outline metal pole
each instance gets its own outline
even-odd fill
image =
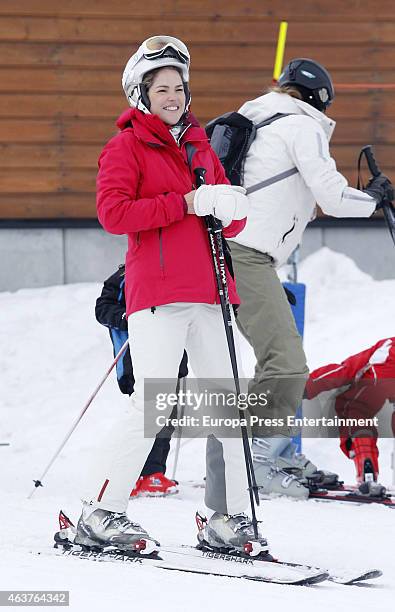
[[[176,473],[178,465],[179,454],[182,435],[182,426],[178,425],[177,435],[175,447],[175,453],[172,474],[171,479],[175,480]],[[181,401],[179,401],[177,415],[179,421],[184,415],[185,409],[185,404]],[[182,379],[182,383],[181,398],[183,395],[185,399],[186,387],[186,376]]]
[[[38,487],[43,486],[42,481],[46,475],[74,431],[85,413],[97,395],[102,386],[128,346],[130,340],[126,340],[96,388],[88,399],[81,412],[71,427],[64,439],[44,470],[40,478],[33,481],[36,485],[28,496],[28,500],[32,497],[35,491]]]
[[[225,263],[222,242],[222,223],[217,219],[211,215],[204,217],[208,232],[215,275],[228,346],[232,369],[236,390],[236,395],[240,396],[240,383],[239,379],[231,313],[228,292]],[[246,426],[240,425],[243,446],[247,477],[252,517],[252,522],[254,533],[254,537],[258,540],[258,522],[256,517],[255,504],[259,506],[259,500],[258,487],[256,482],[250,445]],[[206,171],[203,167],[194,169],[196,177],[196,186],[199,187],[205,183],[205,175]],[[239,414],[241,423],[245,415],[239,408]]]

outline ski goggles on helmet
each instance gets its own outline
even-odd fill
[[[146,60],[153,60],[161,58],[171,57],[176,59],[189,67],[190,60],[190,56],[186,45],[181,41],[176,38],[168,36],[154,36],[147,39],[143,42],[134,56],[135,65],[144,57]]]

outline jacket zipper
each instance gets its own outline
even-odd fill
[[[160,264],[161,274],[163,278],[164,276],[164,267],[163,248],[162,229],[163,228],[159,228],[159,254]]]
[[[182,138],[191,126],[191,124],[189,124],[185,127],[184,131],[181,132],[177,140],[177,144],[179,144]]]

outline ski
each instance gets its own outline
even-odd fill
[[[361,484],[346,484],[343,480],[337,479],[332,482],[325,482],[325,480],[317,480],[313,478],[307,478],[305,482],[302,481],[305,486],[312,492],[320,491],[324,490],[333,491],[345,491],[358,494],[360,491]],[[392,489],[381,485],[384,492],[378,497],[388,497],[393,498],[395,495],[395,491]]]
[[[257,581],[268,583],[288,585],[308,585],[317,584],[328,579],[328,573],[317,569],[304,566],[292,566],[278,562],[267,561],[233,555],[218,554],[189,547],[178,546],[161,548],[158,553],[145,556],[141,554],[125,552],[110,546],[100,549],[89,548],[76,544],[63,533],[57,532],[55,536],[55,546],[56,552],[64,557],[70,557],[98,562],[112,562],[152,566],[159,569],[205,575],[209,575]]]
[[[358,487],[351,485],[344,485],[342,481],[339,481],[338,485],[331,487],[321,487],[309,483],[308,487],[310,491],[308,500],[314,500],[332,502],[330,501],[352,502],[356,504],[372,504],[370,503],[380,504],[390,508],[395,508],[395,500],[393,491],[387,492],[382,496],[374,496],[362,495],[358,493]],[[180,482],[180,486],[186,486],[194,488],[204,488],[205,484],[204,480],[198,481],[188,481]],[[271,495],[264,495],[260,493],[261,499],[272,499]]]
[[[204,574],[243,579],[279,584],[302,585],[316,584],[328,579],[328,573],[316,568],[286,564],[277,561],[273,563],[272,556],[269,561],[266,554],[265,559],[239,554],[217,554],[202,548],[199,550],[190,546],[178,546],[167,548],[154,545],[155,547],[144,545],[142,540],[139,547],[132,551],[119,550],[115,545],[105,546],[86,546],[75,543],[76,529],[69,517],[61,510],[59,514],[59,531],[54,534],[54,547],[58,553],[62,555],[103,562],[107,561],[124,563],[147,564],[161,569],[200,574]]]
[[[175,545],[154,547],[141,547],[133,551],[120,550],[116,546],[90,547],[75,543],[76,528],[64,512],[59,512],[59,531],[54,534],[54,547],[59,555],[102,562],[134,563],[138,565],[145,564],[166,570],[252,580],[275,584],[306,585],[317,584],[326,580],[339,584],[350,585],[382,576],[382,572],[378,569],[352,570],[328,570],[304,564],[280,560],[263,553],[253,556],[240,553],[230,553],[228,549],[223,550],[213,549],[203,538],[196,547],[189,545]]]
[[[318,489],[314,491],[310,491],[309,499],[328,502],[336,501],[359,504],[377,504],[385,506],[389,508],[395,508],[395,499],[390,495],[386,494],[382,496],[373,496],[363,495],[357,492],[357,489],[345,487],[345,488],[336,490],[322,489]]]
[[[305,570],[313,570],[320,571],[328,575],[328,580],[337,584],[350,585],[356,584],[363,581],[377,578],[382,576],[382,571],[378,569],[355,569],[340,570],[338,569],[323,569],[304,564],[281,561],[274,559],[269,563]],[[180,550],[188,550],[189,554],[198,557],[200,552],[204,551],[209,554],[214,558],[221,558],[222,553],[213,551],[208,548],[198,546],[196,548],[189,545],[181,545],[183,546],[169,547],[165,546],[163,550],[175,552]],[[262,563],[262,561],[257,560],[256,563]]]
[[[322,488],[335,491],[345,491],[358,494],[359,489],[359,485],[350,485],[342,483],[338,483],[340,484],[336,487],[333,488],[325,487]],[[385,492],[384,497],[390,498],[393,499],[394,497],[394,491],[385,487]]]
[[[361,582],[368,580],[377,578],[382,576],[382,571],[377,569],[370,569],[372,570],[358,571],[346,571],[339,574],[336,573],[330,574],[329,580],[333,582],[338,584],[349,585],[357,585]]]

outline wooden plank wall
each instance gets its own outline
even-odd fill
[[[395,178],[394,144],[395,140],[395,68],[394,64],[395,4],[392,0],[331,0],[306,0],[300,3],[293,0],[150,0],[146,2],[129,0],[0,0],[0,219],[95,218],[95,178],[97,157],[104,143],[115,131],[114,120],[127,105],[119,81],[125,62],[144,38],[157,33],[179,36],[188,44],[192,57],[192,79],[193,110],[202,123],[221,113],[235,109],[245,100],[256,97],[270,84],[279,22],[286,19],[289,23],[285,62],[296,56],[314,57],[332,72],[338,95],[329,113],[338,123],[332,147],[338,166],[354,184],[356,159],[360,145],[373,143],[384,170]]]

